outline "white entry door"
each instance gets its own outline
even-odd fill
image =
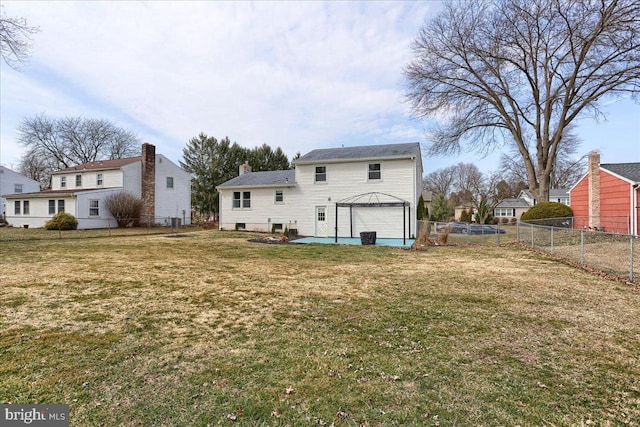
[[[316,206],[316,218],[315,237],[328,237],[327,215],[326,214],[327,209],[326,206]]]

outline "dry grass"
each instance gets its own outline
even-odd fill
[[[640,294],[634,289],[515,248],[435,247],[417,253],[399,249],[312,245],[266,245],[247,243],[245,234],[205,231],[182,238],[151,236],[73,241],[3,242],[0,278],[0,402],[67,403],[72,407],[72,425],[213,425],[235,423],[243,425],[578,425],[640,425]]]

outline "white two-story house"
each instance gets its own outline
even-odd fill
[[[52,188],[46,191],[6,195],[7,202],[6,217],[9,224],[18,227],[42,227],[52,216],[61,211],[74,215],[79,223],[78,228],[82,229],[115,227],[115,221],[103,206],[105,198],[112,194],[125,191],[141,198],[144,204],[141,222],[152,224],[169,224],[172,218],[180,218],[183,224],[189,224],[191,215],[191,176],[162,154],[155,154],[155,146],[145,143],[142,147],[142,155],[137,157],[92,162],[75,166],[52,173]]]
[[[322,149],[314,150],[294,161],[294,170],[263,172],[251,172],[249,165],[240,166],[240,175],[218,186],[220,207],[220,229],[242,229],[258,231],[281,231],[285,228],[296,229],[299,235],[322,237],[357,237],[361,231],[375,231],[380,238],[409,238],[416,234],[416,209],[422,188],[422,178],[423,170],[419,143],[398,144]]]

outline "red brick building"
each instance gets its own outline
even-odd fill
[[[632,163],[600,164],[600,155],[596,152],[592,152],[589,157],[588,173],[569,190],[570,198],[570,205],[574,214],[574,227],[617,233],[638,235],[639,224],[638,226],[640,193],[640,162]]]

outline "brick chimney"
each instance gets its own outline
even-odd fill
[[[141,197],[143,201],[143,206],[141,218],[141,222],[150,225],[154,223],[155,211],[155,146],[145,142],[142,147]]]
[[[239,166],[239,176],[252,171],[252,170],[247,161],[244,162],[244,163]]]
[[[594,151],[589,154],[588,169],[588,198],[589,226],[592,229],[600,229],[600,167],[599,169],[600,161],[600,154]]]

